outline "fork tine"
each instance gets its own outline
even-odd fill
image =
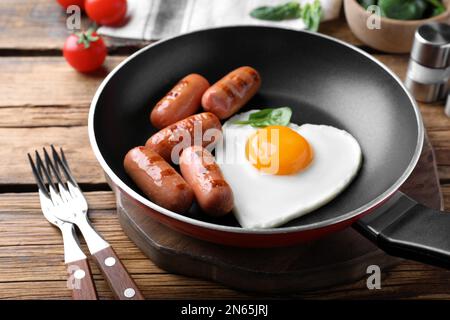
[[[39,190],[40,190],[44,193],[46,197],[50,198],[50,195],[46,187],[42,177],[39,173],[33,160],[30,154],[28,152],[27,154],[33,174],[38,185]]]
[[[67,162],[65,155],[62,148],[60,148],[61,157],[53,145],[51,145],[53,157],[56,164],[56,165],[61,167],[62,168],[67,180],[71,182],[74,186],[78,188],[78,185],[75,179],[72,174]]]
[[[62,186],[66,191],[67,189],[64,182],[63,182],[57,163],[53,164],[47,151],[45,148],[43,148],[46,166],[47,166],[47,170],[53,175],[55,176],[58,183],[61,187]]]
[[[48,182],[50,189],[53,188],[53,189],[56,193],[58,189],[57,190],[56,186],[51,178],[50,174],[47,169],[44,165],[42,160],[37,150],[35,152],[36,156],[36,160],[38,172],[42,175],[43,172]]]
[[[63,149],[60,147],[60,151],[62,160],[66,165],[68,168],[68,163],[65,156]]]

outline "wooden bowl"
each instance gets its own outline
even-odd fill
[[[393,53],[408,53],[411,49],[415,31],[422,24],[430,22],[441,22],[450,23],[450,0],[443,0],[444,4],[447,8],[445,12],[437,16],[428,19],[416,20],[399,20],[382,17],[380,19],[380,29],[368,29],[367,22],[372,13],[368,12],[355,0],[344,0],[344,9],[346,18],[349,26],[352,31],[362,42],[371,47],[378,50]]]

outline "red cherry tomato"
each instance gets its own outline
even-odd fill
[[[127,0],[85,0],[85,8],[86,12],[90,19],[96,22],[97,24],[113,26],[118,24],[123,21],[126,14],[127,8]]]
[[[57,0],[57,1],[62,7],[66,8],[70,6],[71,5],[76,5],[80,7],[82,9],[84,9],[84,4],[85,0]]]
[[[67,62],[76,70],[82,72],[90,72],[99,68],[103,63],[107,54],[107,49],[101,37],[94,32],[89,32],[73,34],[68,37],[63,48],[63,54]]]

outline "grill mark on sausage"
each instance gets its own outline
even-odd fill
[[[233,80],[235,80],[236,83],[239,88],[243,90],[244,89],[248,87],[249,83],[240,77],[239,76],[235,76]]]
[[[257,72],[251,69],[245,69],[248,74],[252,77],[255,82],[259,82],[259,76]]]
[[[203,119],[207,120],[208,119],[212,118],[212,114],[210,113],[204,112],[206,113],[202,113],[195,116],[200,122]]]
[[[161,174],[162,177],[166,177],[170,176],[175,175],[175,170],[171,168],[166,169],[162,170],[160,174]]]
[[[216,169],[216,165],[214,164],[208,164],[204,165],[204,168],[208,171],[212,171]]]
[[[167,94],[167,98],[169,98],[174,99],[178,97],[180,93],[179,91],[171,91]]]
[[[150,164],[156,163],[157,162],[161,162],[163,159],[159,156],[152,156],[148,158]]]
[[[207,130],[212,129],[221,130],[221,126],[219,121],[214,114],[206,112],[199,114],[187,118],[169,126],[152,135],[147,141],[146,146],[147,146],[158,154],[164,159],[169,162],[171,161],[171,153],[173,148],[177,143],[184,142],[188,135],[191,139],[191,144],[207,146],[205,145],[214,145],[220,137],[211,136],[203,141],[196,141],[200,139],[194,138],[194,124],[199,123],[198,125],[201,129],[203,135]]]
[[[236,98],[235,97],[235,95],[229,86],[225,84],[220,84],[219,86],[226,94],[226,95],[232,99]]]
[[[218,180],[213,180],[211,181],[211,185],[213,188],[216,187],[223,187],[229,185],[222,179],[216,179]]]
[[[187,184],[183,183],[179,183],[181,184],[177,184],[175,187],[176,189],[181,190],[186,190],[188,188]]]

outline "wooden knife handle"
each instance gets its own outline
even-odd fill
[[[66,264],[69,275],[68,285],[72,290],[72,294],[73,300],[98,300],[97,294],[92,275],[87,259],[83,259]]]
[[[120,300],[145,300],[142,294],[113,249],[110,246],[92,255],[96,261],[108,284],[116,298]]]

